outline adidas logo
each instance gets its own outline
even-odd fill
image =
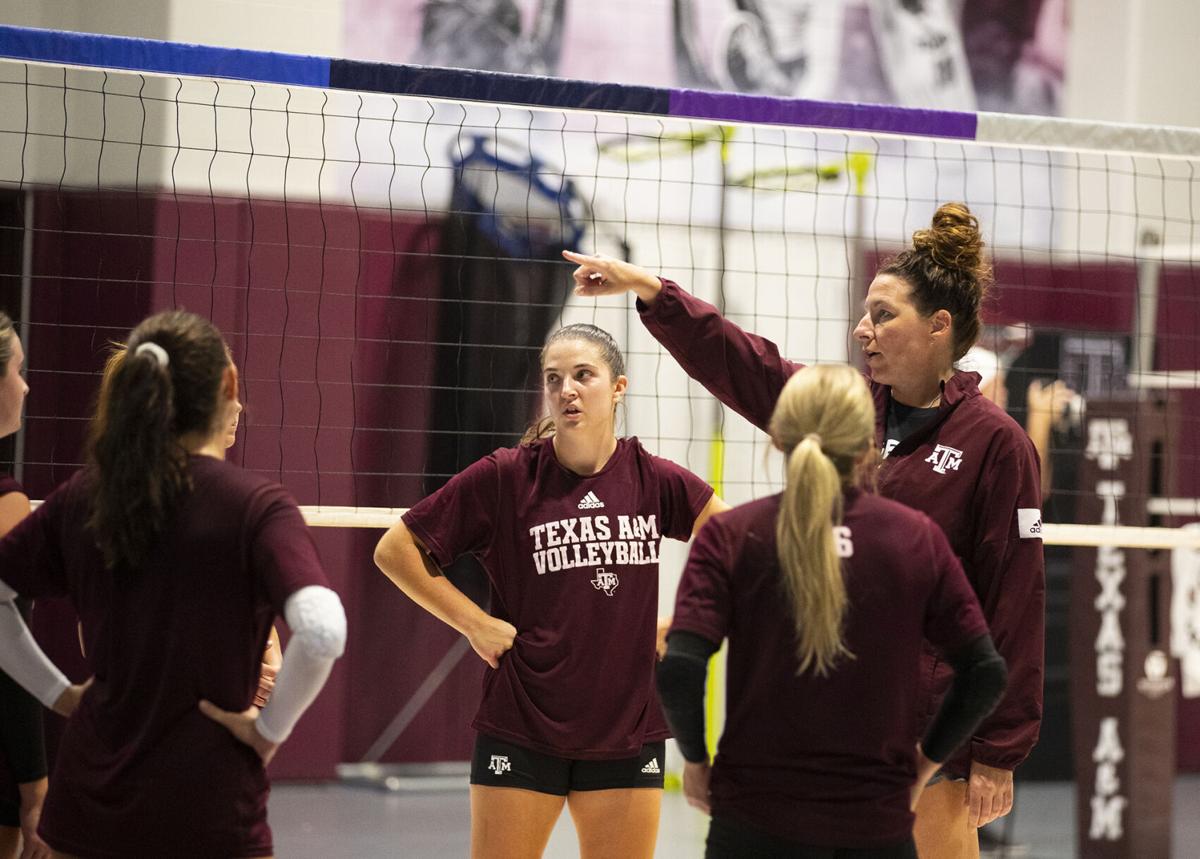
[[[578,504],[578,509],[596,509],[605,507],[603,502],[596,496],[594,492],[589,491]]]
[[[1043,532],[1043,523],[1041,511],[1035,508],[1019,508],[1017,512],[1018,536],[1022,539],[1041,539]]]
[[[644,774],[660,774],[661,772],[656,756],[640,770]]]

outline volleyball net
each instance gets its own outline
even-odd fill
[[[1129,546],[1200,548],[1195,531],[1179,527],[1200,517],[1199,133],[1185,130],[805,102],[266,55],[1,28],[0,139],[0,303],[20,320],[30,366],[27,428],[7,455],[34,494],[41,495],[79,466],[82,435],[108,344],[153,310],[180,306],[211,317],[227,336],[242,374],[245,413],[233,460],[287,484],[315,524],[378,527],[479,456],[515,441],[540,410],[536,357],[547,333],[562,323],[590,321],[612,332],[626,350],[630,389],[618,431],[709,478],[732,503],[775,491],[783,474],[764,437],[690,381],[642,328],[629,299],[583,300],[574,297],[562,247],[623,257],[665,274],[803,363],[857,360],[850,334],[873,271],[947,200],[964,200],[980,218],[997,274],[983,338],[967,361],[984,376],[984,390],[1026,425],[1038,408],[1051,413],[1046,541],[1101,546],[1114,538],[1088,529],[1096,488],[1080,482],[1089,462],[1129,460],[1139,432],[1157,438],[1137,517],[1114,520]]]
[[[36,498],[76,471],[107,347],[152,311],[181,306],[209,317],[224,331],[240,370],[245,411],[231,460],[286,484],[313,524],[378,529],[472,461],[515,440],[540,413],[537,356],[548,333],[561,324],[594,322],[623,344],[630,383],[617,430],[705,477],[733,504],[779,489],[784,471],[763,435],[691,382],[639,323],[631,299],[579,300],[562,248],[616,255],[665,274],[802,363],[856,361],[851,333],[873,272],[948,200],[964,200],[979,217],[997,276],[980,348],[967,357],[986,392],[1039,438],[1044,461],[1048,599],[1045,748],[1074,746],[1076,762],[1096,761],[1096,774],[1080,780],[1080,829],[1104,840],[1120,829],[1122,803],[1169,792],[1173,754],[1144,761],[1146,742],[1128,743],[1128,725],[1167,744],[1174,735],[1168,649],[1183,660],[1183,693],[1200,696],[1200,317],[1200,131],[797,101],[275,55],[0,27],[0,205],[0,305],[19,320],[31,384],[24,432],[0,445],[0,468],[10,463]],[[401,677],[399,609],[354,579],[366,619],[357,646],[371,675],[347,680],[355,716],[337,761],[442,760],[470,753],[434,740],[443,724],[462,724],[477,678],[463,667],[464,642],[406,651],[419,676]],[[1096,697],[1074,705],[1073,741],[1065,723],[1068,649],[1073,689]],[[669,606],[682,552],[665,550],[663,604]],[[350,538],[349,565],[369,565],[370,540]],[[941,447],[930,471],[954,469],[957,451]],[[389,687],[406,701],[399,712],[374,692]],[[440,721],[421,729],[435,700]],[[1069,589],[1073,632],[1065,634]]]

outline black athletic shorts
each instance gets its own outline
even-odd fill
[[[831,848],[806,845],[773,835],[727,818],[713,817],[709,829],[705,855],[706,859],[918,859],[915,844],[911,838],[904,842],[891,846],[868,848]]]
[[[665,740],[645,744],[637,756],[618,760],[574,760],[548,755],[478,733],[471,767],[470,782],[475,785],[518,788],[562,796],[574,791],[638,788],[664,788]]]

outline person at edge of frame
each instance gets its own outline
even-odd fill
[[[48,859],[51,850],[36,833],[48,784],[48,774],[41,704],[6,674],[0,673],[0,806],[0,859]],[[21,428],[25,397],[30,392],[24,376],[24,349],[11,318],[0,310],[0,439],[11,435]],[[0,538],[6,534],[31,512],[30,501],[21,484],[8,474],[0,472]],[[16,604],[25,622],[29,623],[32,603],[22,598]]]

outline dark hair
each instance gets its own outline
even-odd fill
[[[941,205],[934,214],[930,228],[914,232],[912,239],[913,246],[887,261],[876,273],[897,275],[911,286],[913,304],[923,316],[928,316],[940,309],[948,310],[953,320],[953,361],[961,359],[977,341],[982,327],[981,306],[992,280],[991,266],[983,259],[983,243],[977,219],[963,203],[952,202]]]
[[[607,332],[597,326],[585,323],[577,323],[562,327],[550,335],[539,355],[539,366],[544,368],[546,355],[550,347],[558,341],[572,339],[585,341],[598,347],[602,361],[610,372],[613,379],[625,374],[625,367],[623,355],[615,339]],[[528,444],[554,434],[554,422],[551,416],[541,418],[529,427],[522,437],[520,444]]]
[[[88,461],[95,474],[90,482],[91,510],[89,524],[108,568],[137,569],[167,524],[180,496],[191,488],[187,452],[179,442],[183,435],[212,430],[216,416],[218,392],[228,360],[222,336],[210,322],[185,311],[168,311],[149,317],[132,331],[126,348],[109,357],[88,439]],[[151,349],[138,349],[144,344],[153,344],[167,353],[166,364]]]
[[[13,343],[16,333],[13,321],[6,313],[0,310],[0,379],[6,375],[8,363],[13,353]]]

